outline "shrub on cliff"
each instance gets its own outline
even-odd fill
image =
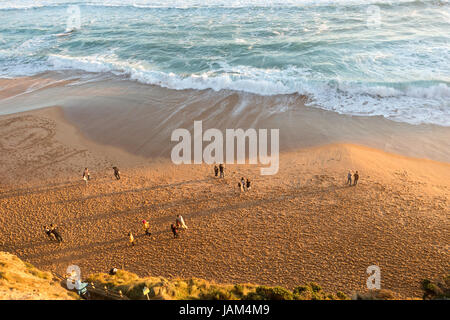
[[[423,298],[424,299],[428,300],[433,299],[450,299],[450,275],[448,275],[441,280],[437,280],[434,284],[431,280],[426,279],[422,281],[422,290],[424,291]]]

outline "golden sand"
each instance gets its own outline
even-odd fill
[[[448,163],[406,157],[354,144],[337,143],[283,152],[280,157],[280,170],[276,176],[259,176],[259,165],[227,165],[225,179],[215,179],[211,165],[173,165],[170,160],[135,156],[117,147],[101,145],[88,139],[64,119],[61,108],[49,108],[0,117],[0,251],[9,251],[39,268],[63,274],[69,265],[79,265],[84,276],[96,272],[106,272],[112,267],[124,268],[141,276],[161,276],[171,278],[202,278],[220,283],[251,283],[282,286],[290,288],[312,281],[321,284],[325,290],[334,292],[340,290],[346,293],[366,290],[367,266],[378,265],[381,270],[382,287],[409,297],[421,295],[420,281],[425,278],[436,278],[450,271],[449,234],[450,167]],[[56,224],[65,241],[60,245],[47,239],[42,226],[51,223]],[[189,227],[178,239],[174,239],[169,227],[180,213]],[[250,178],[253,184],[250,192],[240,193],[236,185],[241,176]],[[360,171],[358,186],[345,186],[348,169]],[[81,178],[84,167],[89,167],[92,179],[86,186]],[[141,222],[144,218],[150,222],[152,235],[145,237]],[[115,180],[111,166],[119,166],[122,180]],[[131,230],[138,244],[130,248],[127,235]]]

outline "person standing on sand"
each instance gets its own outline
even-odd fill
[[[347,183],[345,183],[351,186],[352,184],[352,175],[351,171],[349,171],[347,177]]]
[[[244,177],[241,177],[240,184],[241,182],[242,187],[242,191],[245,191],[246,187],[246,183]]]
[[[87,186],[88,180],[90,180],[90,175],[88,169],[89,168],[85,168],[83,172],[83,181],[84,179]]]
[[[238,182],[238,187],[240,191],[240,192],[244,192],[244,188],[241,182]]]
[[[222,163],[219,165],[220,177],[220,178],[224,178],[224,165]]]
[[[358,185],[357,184],[357,180],[358,182],[359,176],[358,171],[356,171],[354,175],[354,186]]]
[[[118,168],[116,167],[112,167],[114,171],[114,175],[118,181],[119,179],[120,181],[120,172]]]
[[[53,234],[48,226],[44,226],[45,233],[46,233],[50,240],[54,240],[55,239]]]
[[[50,224],[50,231],[54,236],[56,240],[57,240],[60,244],[63,240],[60,234],[59,233],[56,229],[56,225]]]
[[[247,177],[246,184],[246,188],[248,192],[251,188],[251,183],[249,179]]]
[[[214,168],[215,177],[218,177],[219,167],[218,169],[217,165],[215,165]]]
[[[183,217],[181,215],[177,215],[176,222],[176,227],[179,228],[184,229],[188,229],[188,228],[185,223]]]
[[[145,230],[145,235],[149,235],[150,236],[151,234],[149,228],[150,230],[150,226],[148,221],[144,220],[142,220],[143,226],[144,232]]]
[[[135,240],[133,235],[132,232],[130,232],[128,233],[129,241],[131,246],[135,246]]]
[[[171,224],[171,230],[174,236],[174,238],[178,238],[179,237],[178,232],[178,228],[173,224]]]

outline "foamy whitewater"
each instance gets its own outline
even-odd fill
[[[326,109],[345,114],[371,116],[380,115],[392,120],[414,124],[427,123],[450,127],[450,2],[446,0],[418,1],[371,1],[255,0],[239,1],[161,0],[27,1],[0,1],[0,76],[9,78],[37,74],[48,71],[80,70],[86,72],[82,81],[94,81],[111,76],[174,89],[192,89],[235,90],[263,95],[298,94],[308,96],[308,106]],[[71,18],[80,10],[80,27],[74,27]]]

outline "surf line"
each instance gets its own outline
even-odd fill
[[[225,129],[226,149],[226,155],[224,163],[224,137],[221,130],[214,128],[210,128],[203,132],[203,126],[202,121],[194,121],[193,132],[193,137],[188,129],[182,128],[178,128],[172,131],[171,138],[171,142],[179,142],[172,148],[171,155],[171,159],[174,164],[202,164],[203,162],[209,164],[219,163],[234,164],[246,164],[246,148],[248,145],[248,164],[261,164],[269,167],[260,167],[260,175],[274,175],[278,172],[279,166],[279,129],[270,129],[270,156],[268,153],[268,129],[258,129],[250,128],[244,131],[243,129]],[[210,142],[210,143],[203,148],[203,142]],[[194,157],[192,158],[192,149]]]

